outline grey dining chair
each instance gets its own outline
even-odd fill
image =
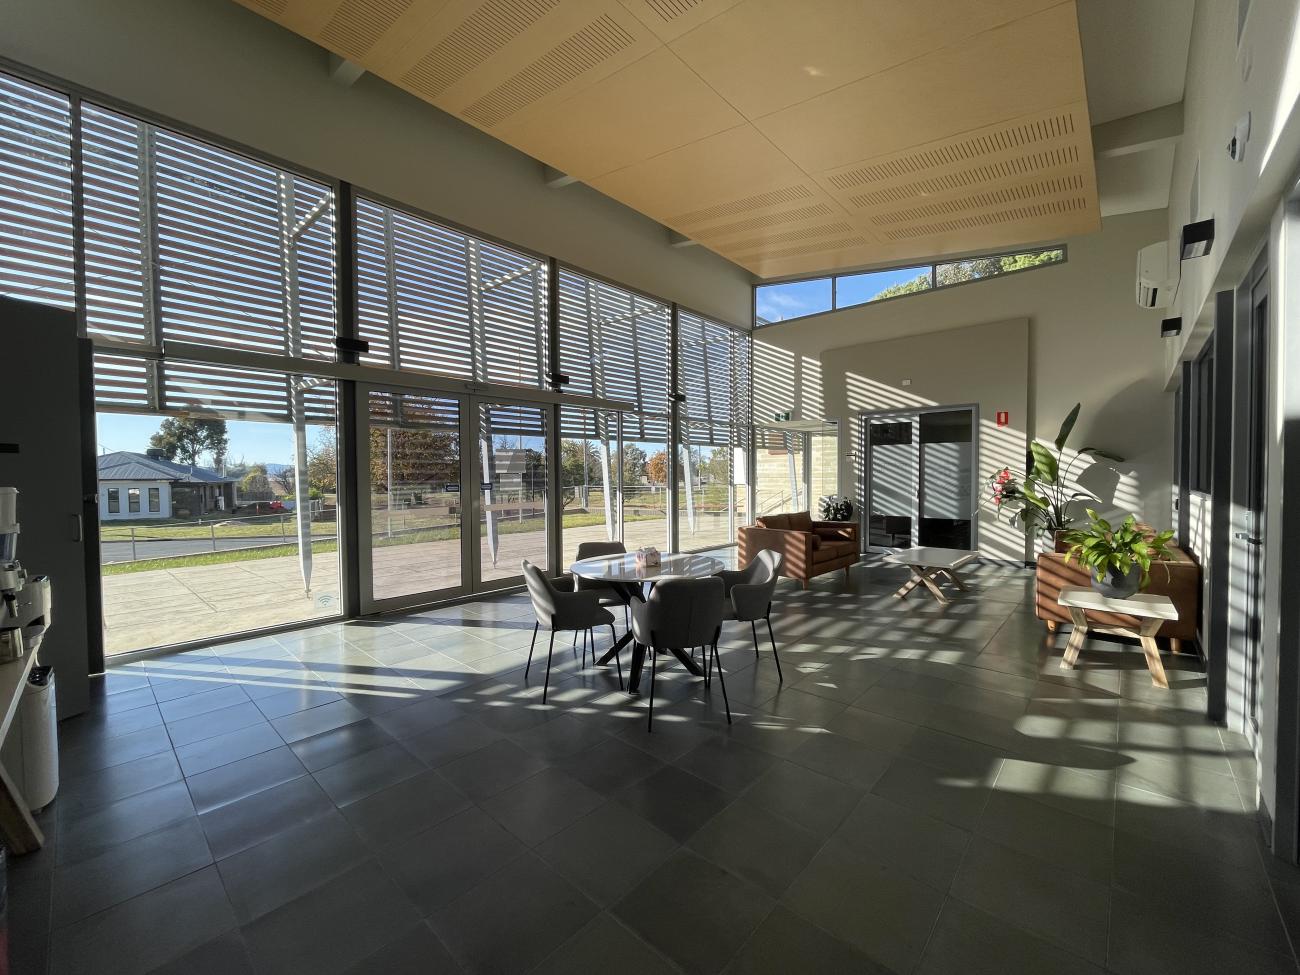
[[[522,569],[536,619],[533,636],[525,671],[525,681],[528,676],[539,630],[544,627],[550,631],[547,665],[542,702],[546,703],[556,631],[589,631],[598,626],[608,625],[614,635],[614,615],[600,605],[597,593],[572,590],[572,579],[551,580],[535,565],[523,559]],[[615,655],[620,690],[624,687],[619,658]]]
[[[711,650],[722,690],[728,724],[732,721],[721,664],[717,657],[717,647],[724,611],[724,584],[717,576],[699,579],[666,577],[655,583],[645,601],[635,601],[631,607],[633,636],[635,641],[646,648],[651,657],[651,678],[647,731],[653,731],[653,711],[657,655],[662,650],[704,647],[706,665]]]
[[[751,623],[756,658],[759,654],[757,622],[763,620],[767,626],[780,682],[784,682],[770,617],[773,596],[783,559],[783,554],[772,550],[762,550],[741,570],[724,570],[716,575],[723,581],[727,597],[725,619]]]
[[[577,577],[575,587],[577,591],[596,591],[600,597],[600,604],[607,607],[618,606],[624,608],[625,626],[630,624],[627,616],[629,601],[627,597],[605,582]],[[604,556],[626,554],[626,546],[620,541],[585,541],[578,544],[576,557],[577,561]]]

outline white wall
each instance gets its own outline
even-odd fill
[[[100,481],[99,510],[101,521],[134,520],[154,518],[165,518],[171,516],[171,485],[167,482],[138,482],[118,481],[108,482]],[[130,512],[129,493],[132,489],[139,490],[140,508],[138,512]],[[152,488],[159,491],[159,501],[158,510],[152,511],[149,504],[149,492]],[[118,512],[109,511],[108,498],[110,489],[117,491]]]
[[[1103,447],[1126,458],[1119,484],[1093,483],[1103,498],[1112,497],[1116,508],[1132,511],[1163,528],[1170,520],[1173,450],[1173,402],[1165,387],[1163,341],[1159,335],[1160,312],[1137,308],[1133,298],[1136,250],[1166,234],[1166,215],[1162,210],[1107,218],[1100,234],[1069,240],[1067,263],[765,327],[755,333],[755,413],[760,419],[779,409],[795,409],[802,420],[822,415],[847,421],[845,402],[828,394],[833,384],[845,384],[846,360],[869,360],[868,343],[1017,319],[1028,320],[1027,350],[991,342],[976,347],[964,362],[971,373],[997,369],[1002,358],[1028,357],[1024,406],[1010,405],[1010,430],[1051,441],[1075,401],[1084,405],[1071,445]],[[915,380],[929,365],[919,346],[911,377]],[[938,389],[926,396],[946,402],[960,402]],[[898,396],[905,401],[917,388],[896,386]],[[988,457],[981,459],[981,474],[989,473]]]
[[[736,325],[748,325],[751,313],[750,273],[700,247],[672,249],[662,226],[580,184],[552,190],[543,183],[540,163],[369,74],[348,89],[328,79],[326,51],[227,0],[6,0],[0,7],[0,56],[111,96],[502,239],[529,248]]]

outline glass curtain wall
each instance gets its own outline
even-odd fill
[[[621,510],[619,503],[619,460],[618,414],[611,411],[590,410],[565,406],[560,410],[560,500],[562,508],[562,568],[576,560],[578,546],[585,541],[622,541]]]
[[[758,427],[754,429],[755,442],[755,518],[786,512],[809,510],[808,495],[805,473],[806,435],[801,432]]]

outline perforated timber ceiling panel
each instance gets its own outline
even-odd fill
[[[1050,241],[1099,229],[1100,219],[1074,0],[911,0],[905,3],[848,3],[838,0],[236,0],[245,6],[683,234],[764,278],[797,275]]]

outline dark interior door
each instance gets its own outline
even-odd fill
[[[1247,431],[1248,455],[1247,526],[1242,538],[1246,559],[1246,615],[1248,715],[1255,729],[1259,726],[1260,671],[1262,620],[1264,597],[1263,535],[1264,531],[1268,376],[1268,294],[1266,278],[1256,286],[1252,294],[1250,338],[1248,427]]]

